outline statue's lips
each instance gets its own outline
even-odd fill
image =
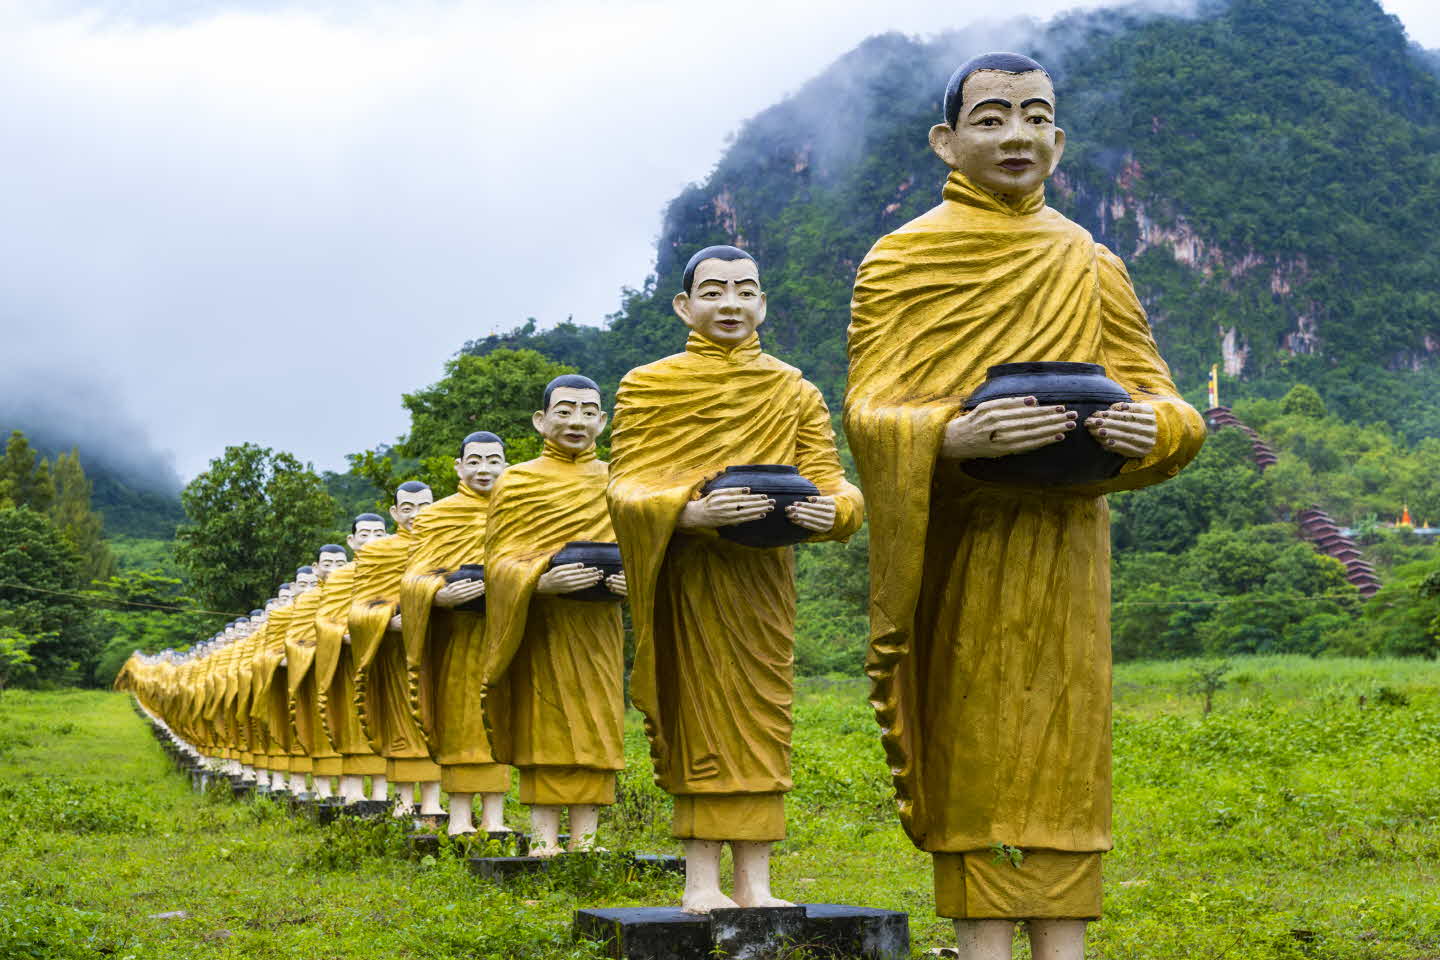
[[[1034,161],[1028,159],[1018,158],[1002,160],[998,165],[1010,171],[1021,171],[1033,165]]]

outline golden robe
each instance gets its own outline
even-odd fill
[[[255,757],[253,726],[249,712],[254,651],[259,627],[237,645],[236,688],[235,697],[226,710],[237,732],[242,763],[253,765]]]
[[[308,772],[308,766],[302,762],[297,768],[292,762],[287,667],[280,665],[285,656],[285,640],[294,618],[295,601],[272,609],[265,625],[265,648],[257,655],[255,669],[259,675],[258,685],[252,680],[252,715],[264,728],[268,746],[267,767],[275,771]]]
[[[483,720],[481,675],[486,623],[483,614],[434,606],[434,596],[446,583],[445,576],[464,564],[483,564],[486,523],[491,499],[461,484],[458,492],[427,507],[414,521],[415,544],[401,587],[401,617],[408,667],[417,677],[421,692],[421,716],[431,753],[441,767],[441,787],[449,793],[504,793],[510,788],[511,768],[495,761]]]
[[[382,775],[386,772],[385,759],[374,752],[361,727],[356,700],[354,663],[349,644],[345,640],[353,594],[356,566],[353,562],[331,572],[324,582],[325,591],[316,615],[316,649],[311,671],[317,695],[319,713],[326,735],[341,761],[341,774],[355,776]]]
[[[681,512],[708,479],[732,464],[789,463],[837,503],[835,527],[812,540],[843,540],[860,527],[864,510],[860,492],[845,480],[824,399],[800,371],[761,351],[757,336],[729,349],[691,332],[684,352],[629,371],[617,395],[609,501],[625,564],[636,644],[631,698],[644,715],[659,785],[676,797],[674,831],[681,838],[770,841],[784,838],[783,794],[793,787],[790,768],[796,592],[793,548],[756,549],[728,541],[711,532],[688,534],[675,531]]]
[[[547,442],[541,457],[509,468],[501,477],[492,496],[485,548],[487,595],[485,655],[483,668],[484,708],[495,758],[520,768],[520,802],[530,805],[613,804],[616,772],[623,768],[623,628],[620,604],[573,600],[558,596],[535,596],[535,588],[554,554],[570,541],[615,541],[604,495],[609,466],[592,451],[573,457]]]
[[[416,540],[412,532],[402,528],[394,535],[369,542],[358,551],[349,623],[356,676],[356,694],[361,722],[373,749],[386,759],[387,777],[398,782],[427,782],[440,780],[440,769],[431,758],[420,720],[420,678],[409,671],[402,632],[387,629],[399,606],[401,581]]]
[[[296,600],[297,611],[286,639],[288,696],[291,715],[292,757],[298,753],[308,756],[311,762],[311,772],[317,776],[339,776],[342,771],[341,756],[333,747],[320,712],[319,693],[316,684],[316,660],[318,653],[318,622],[324,601],[328,577]]]
[[[1111,847],[1109,521],[1103,493],[1163,482],[1195,456],[1206,434],[1202,419],[1177,394],[1121,261],[1078,226],[1045,205],[1043,188],[1012,207],[952,172],[940,205],[876,243],[858,270],[850,330],[846,429],[870,506],[871,633],[867,672],[905,828],[918,848],[936,853],[937,911],[951,917],[1094,917],[1100,910],[1099,854]],[[1151,455],[1127,464],[1116,479],[1092,488],[1027,490],[975,482],[952,463],[937,462],[945,425],[995,364],[1045,360],[1097,362],[1136,399],[1155,405],[1160,435]],[[1023,866],[995,865],[989,848],[998,842],[1027,852]]]

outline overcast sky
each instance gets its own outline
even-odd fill
[[[1044,17],[1077,4],[1060,0],[1013,0],[1001,6],[920,0],[741,0],[712,4],[665,0],[491,0],[487,2],[35,2],[0,1],[0,399],[22,397],[108,435],[107,418],[139,427],[187,479],[228,444],[249,440],[291,451],[323,468],[344,468],[344,454],[394,439],[407,425],[399,394],[432,382],[463,341],[522,323],[599,322],[650,271],[661,209],[687,182],[703,179],[740,123],[797,87],[868,35],[889,30],[925,35],[964,25],[991,12]],[[1440,48],[1440,5],[1430,0],[1385,0],[1419,43]]]

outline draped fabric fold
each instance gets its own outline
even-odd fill
[[[623,632],[620,605],[535,595],[535,587],[553,555],[570,541],[615,541],[604,494],[608,468],[592,451],[572,457],[548,442],[541,457],[506,469],[492,494],[485,549],[487,591],[485,650],[483,659],[484,711],[495,758],[523,768],[562,767],[611,772],[622,768]]]
[[[781,793],[791,789],[790,755],[795,599],[793,548],[752,549],[708,533],[692,535],[675,531],[682,510],[708,480],[731,464],[788,463],[838,502],[835,528],[814,540],[842,540],[854,532],[862,521],[863,501],[858,490],[845,480],[823,398],[798,370],[762,352],[757,336],[729,349],[691,333],[684,352],[629,371],[617,394],[608,500],[625,565],[636,647],[631,683],[632,700],[644,716],[659,786],[675,795]]]
[[[870,506],[871,639],[866,669],[905,828],[918,847],[935,852],[983,851],[995,843],[1055,851],[1099,852],[1110,848],[1109,516],[1102,493],[1163,481],[1191,459],[1204,441],[1204,422],[1177,394],[1120,260],[1044,202],[1043,189],[1012,207],[974,185],[952,172],[940,205],[876,243],[859,268],[852,306],[845,426]],[[1135,398],[1157,408],[1161,435],[1152,455],[1127,464],[1119,477],[1096,488],[1028,491],[982,484],[938,457],[945,426],[994,364],[1046,360],[1097,362]]]

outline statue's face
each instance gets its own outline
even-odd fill
[[[1063,152],[1066,134],[1055,125],[1055,96],[1050,78],[1040,70],[1016,74],[994,70],[978,70],[964,81],[962,102],[954,130],[942,122],[930,131],[930,143],[935,153],[951,167],[985,190],[1008,199],[1026,196],[1039,188],[1058,166]]]
[[[294,585],[292,592],[292,596],[297,597],[311,589],[317,585],[319,581],[319,577],[317,573],[312,572],[310,573],[298,573],[293,581]]]
[[[473,442],[465,445],[463,456],[455,461],[455,470],[461,484],[477,493],[487,494],[493,489],[495,482],[507,466],[503,444],[491,442],[487,443]]]
[[[383,521],[361,521],[356,524],[355,532],[347,537],[347,543],[353,550],[357,550],[366,543],[387,536],[387,531]]]
[[[397,491],[396,504],[389,510],[399,529],[411,530],[416,517],[422,510],[433,502],[433,492],[427,488],[419,491]]]
[[[263,625],[268,618],[268,613],[274,601],[273,599],[266,602],[265,612],[258,616],[252,618],[251,622],[256,632]]]
[[[316,565],[317,572],[322,580],[334,571],[345,565],[348,561],[345,552],[333,552],[319,553]]]
[[[727,347],[736,346],[748,339],[766,319],[766,297],[760,287],[757,265],[749,259],[727,260],[711,259],[700,262],[693,275],[691,292],[676,294],[671,306],[688,327],[715,344]]]
[[[287,587],[280,589],[277,593],[277,605],[282,607],[288,604],[294,595],[293,588]]]
[[[552,391],[549,409],[533,413],[532,422],[539,433],[562,450],[573,455],[582,453],[591,448],[608,421],[608,416],[601,408],[601,398],[597,391],[587,388],[557,387]]]

